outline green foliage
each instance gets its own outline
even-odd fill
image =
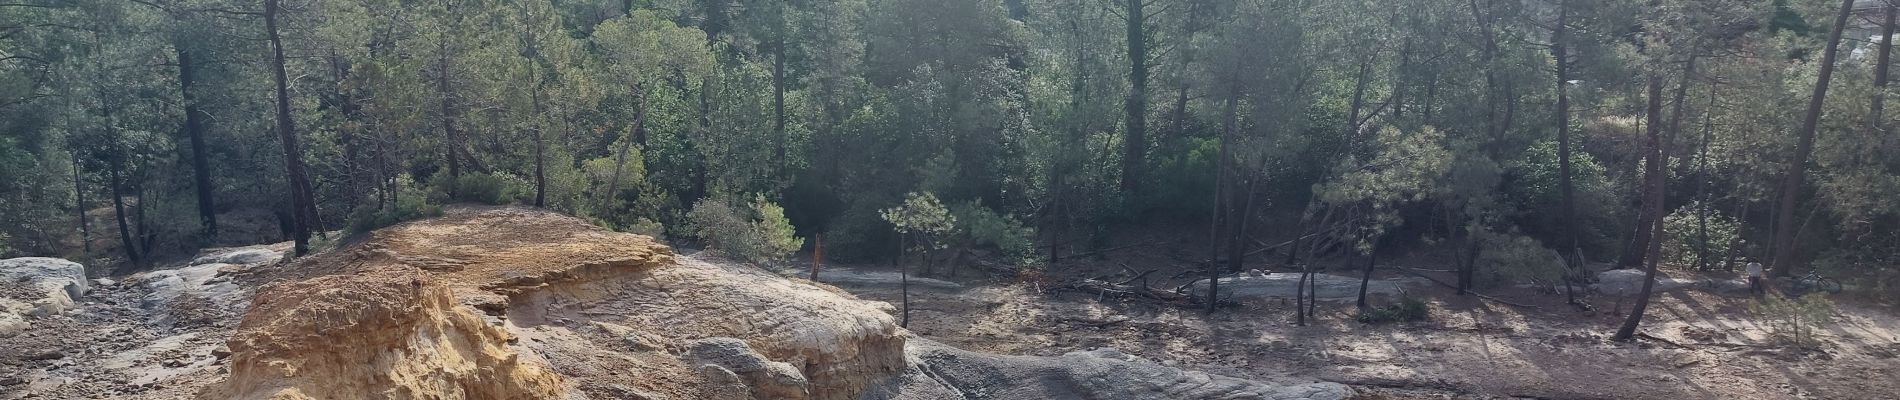
[[[1667,264],[1681,268],[1696,268],[1698,259],[1719,266],[1728,255],[1733,254],[1730,248],[1739,237],[1739,224],[1732,219],[1713,210],[1709,211],[1708,217],[1705,222],[1696,215],[1702,203],[1692,203],[1679,208],[1664,219],[1665,233],[1668,237],[1662,250]]]
[[[916,249],[928,251],[942,249],[949,245],[943,240],[957,229],[957,220],[932,193],[926,192],[922,193],[912,192],[907,194],[904,202],[896,207],[881,210],[880,215],[884,220],[892,225],[897,232],[910,236],[912,240],[911,246]]]
[[[349,218],[349,232],[354,233],[362,233],[408,221],[442,215],[440,194],[415,188],[406,176],[398,179],[398,184],[402,185],[401,190],[394,204],[384,208],[368,207],[360,207]]]
[[[1479,231],[1474,233],[1473,240],[1478,240],[1481,251],[1475,263],[1476,268],[1483,273],[1478,275],[1479,285],[1497,285],[1518,282],[1530,282],[1547,285],[1560,282],[1564,266],[1563,261],[1557,252],[1546,247],[1536,239],[1516,234]]]
[[[1775,293],[1770,293],[1759,302],[1750,305],[1750,312],[1762,326],[1766,327],[1771,339],[1782,345],[1810,349],[1818,348],[1822,344],[1815,336],[1815,331],[1824,329],[1833,323],[1836,306],[1825,295],[1813,294],[1792,298],[1787,298]]]
[[[960,226],[959,233],[966,247],[989,246],[1001,251],[1002,255],[1012,260],[1023,261],[1035,260],[1034,229],[1026,226],[1014,217],[998,213],[976,201],[971,201],[951,206],[949,217]]]
[[[1502,195],[1515,209],[1523,211],[1514,218],[1525,233],[1554,243],[1561,240],[1561,230],[1568,229],[1578,236],[1579,245],[1586,253],[1599,254],[1616,249],[1618,236],[1627,232],[1619,231],[1621,214],[1616,190],[1605,167],[1589,152],[1572,150],[1572,172],[1574,223],[1566,228],[1562,222],[1560,175],[1556,140],[1544,140],[1533,145],[1507,165],[1506,178],[1509,183],[1501,186]]]
[[[518,177],[495,173],[464,173],[458,178],[451,179],[445,175],[438,175],[432,186],[449,200],[455,202],[470,202],[493,205],[505,205],[517,202],[524,196],[532,196],[532,189],[527,187],[528,183]]]
[[[782,258],[798,250],[805,240],[794,235],[795,229],[784,216],[783,209],[757,194],[750,203],[739,203],[727,197],[715,196],[700,200],[687,215],[688,227],[693,235],[705,241],[709,248],[723,255],[751,262],[762,263]]]
[[[1426,303],[1420,300],[1409,297],[1403,297],[1395,304],[1376,307],[1357,313],[1354,318],[1359,322],[1367,324],[1404,323],[1424,321],[1430,319],[1430,310]]]

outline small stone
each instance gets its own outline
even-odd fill
[[[9,377],[0,378],[0,386],[10,386],[19,385],[25,383],[24,378],[17,376],[7,376]]]
[[[229,357],[232,353],[230,349],[226,346],[221,345],[211,350],[210,355],[214,357],[215,359],[222,360]]]
[[[170,368],[181,368],[187,365],[184,361],[176,359],[172,359],[170,360],[166,360],[161,363],[164,366]]]

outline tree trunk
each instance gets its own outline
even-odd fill
[[[460,177],[461,169],[459,151],[461,143],[460,133],[455,126],[455,111],[453,91],[450,83],[451,68],[449,64],[449,48],[446,35],[444,32],[439,47],[437,89],[441,99],[439,103],[441,123],[444,130],[443,150],[447,172],[452,183]]]
[[[1874,76],[1875,92],[1871,103],[1870,126],[1876,133],[1881,132],[1884,128],[1884,101],[1887,88],[1889,84],[1889,70],[1891,53],[1893,48],[1892,39],[1895,32],[1897,15],[1900,15],[1900,7],[1889,3],[1885,9],[1885,19],[1882,25],[1882,34]]]
[[[1820,68],[1804,120],[1797,134],[1797,144],[1783,185],[1776,215],[1777,223],[1773,244],[1774,255],[1770,271],[1777,276],[1791,276],[1795,256],[1796,236],[1795,215],[1801,189],[1805,184],[1807,165],[1814,146],[1814,138],[1821,116],[1825,97],[1831,77],[1842,34],[1851,14],[1854,0],[1843,0],[1822,56]]]
[[[72,156],[73,179],[75,194],[75,205],[77,221],[81,234],[82,254],[91,255],[91,235],[89,218],[87,214],[88,208],[86,200],[79,152],[73,151]]]
[[[906,239],[909,235],[900,235],[899,245],[900,249],[898,255],[894,258],[896,266],[900,269],[900,284],[902,311],[900,322],[900,327],[908,328],[908,323],[910,319],[910,306],[908,286],[908,267],[903,261],[903,254],[907,252]]]
[[[185,117],[184,131],[189,140],[192,156],[193,175],[202,234],[207,242],[215,241],[217,224],[211,175],[209,163],[208,148],[204,135],[203,112],[199,109],[193,87],[195,82],[197,66],[191,56],[191,52],[175,46],[178,63],[180,86]]]
[[[1372,61],[1368,59],[1360,63],[1344,133],[1348,148],[1358,148],[1358,136],[1360,128],[1360,116],[1364,103],[1364,96],[1369,78]]]
[[[610,178],[608,190],[603,196],[601,212],[608,212],[611,208],[618,191],[622,173],[632,142],[640,142],[644,146],[644,122],[646,118],[648,105],[641,90],[636,86],[634,90],[635,101],[639,103],[632,128],[630,134],[634,135],[634,140],[623,140],[616,156],[615,168]]]
[[[778,39],[772,47],[773,51],[772,80],[774,101],[774,151],[777,170],[782,174],[787,165],[787,141],[785,102],[785,45],[783,28],[781,25]],[[783,22],[782,14],[779,19],[782,26]]]
[[[1148,70],[1144,7],[1147,0],[1125,0],[1125,10],[1131,90],[1126,101],[1125,141],[1120,188],[1125,199],[1134,196],[1140,191],[1143,168],[1145,162],[1147,139],[1145,135]]]
[[[1665,208],[1663,203],[1666,177],[1662,173],[1667,154],[1665,141],[1662,136],[1661,121],[1662,95],[1663,78],[1658,74],[1652,72],[1646,87],[1647,103],[1647,144],[1645,174],[1651,190],[1646,193],[1644,223],[1650,224],[1650,229],[1657,238],[1646,243],[1642,251],[1647,253],[1645,268],[1645,279],[1635,304],[1627,318],[1612,339],[1620,341],[1626,341],[1632,339],[1648,305],[1660,256],[1661,243],[1663,213]]]
[[[1709,96],[1709,105],[1705,112],[1704,132],[1699,142],[1697,170],[1695,174],[1697,181],[1696,195],[1698,207],[1697,211],[1699,245],[1696,262],[1697,270],[1710,270],[1711,266],[1707,258],[1709,251],[1709,241],[1708,220],[1710,208],[1710,201],[1708,189],[1709,151],[1713,136],[1713,116],[1716,104],[1718,86],[1711,82]]]
[[[309,253],[308,243],[315,214],[314,200],[305,173],[305,168],[298,145],[298,138],[291,112],[284,52],[278,28],[278,19],[280,15],[279,0],[265,0],[264,18],[266,23],[267,37],[272,49],[272,68],[276,98],[276,127],[280,135],[286,160],[287,181],[291,198],[291,225],[294,243],[294,255],[300,256]]]
[[[138,248],[138,242],[133,239],[130,226],[127,220],[127,211],[124,203],[123,186],[120,161],[115,160],[107,163],[108,167],[113,206],[115,219],[118,229],[123,251],[133,266],[141,268],[145,266],[144,260]],[[121,157],[124,155],[115,155],[112,157]]]
[[[1215,164],[1216,172],[1213,218],[1210,227],[1210,248],[1208,264],[1209,289],[1205,311],[1210,314],[1218,308],[1218,280],[1221,274],[1219,263],[1219,234],[1224,223],[1237,223],[1229,219],[1232,206],[1224,196],[1229,178],[1230,150],[1238,119],[1237,107],[1241,92],[1240,85],[1234,83],[1230,88],[1228,97],[1225,101],[1220,146]]]
[[[819,278],[819,273],[823,259],[823,246],[822,241],[823,233],[814,234],[813,255],[813,259],[810,274],[810,281],[817,282]]]
[[[534,206],[538,208],[546,207],[546,181],[545,166],[546,162],[545,149],[545,130],[546,122],[535,126],[533,134],[534,158],[534,173],[535,187]],[[537,115],[543,115],[543,110],[541,94],[538,90],[533,96],[534,107]]]
[[[1367,301],[1367,293],[1370,279],[1373,274],[1376,264],[1376,258],[1378,250],[1377,242],[1378,238],[1371,238],[1373,245],[1370,250],[1366,255],[1366,264],[1362,276],[1362,281],[1357,296],[1357,307],[1362,313],[1370,309],[1369,304]]]
[[[1558,2],[1559,13],[1552,34],[1552,52],[1555,60],[1556,96],[1554,125],[1557,129],[1559,168],[1561,238],[1559,247],[1566,269],[1563,277],[1567,302],[1573,305],[1577,302],[1571,283],[1577,277],[1581,263],[1576,228],[1570,130],[1570,112],[1567,93],[1569,77],[1567,37],[1568,0]]]

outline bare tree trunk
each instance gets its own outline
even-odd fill
[[[1578,259],[1580,247],[1576,227],[1570,129],[1570,112],[1567,93],[1569,71],[1567,37],[1568,0],[1561,0],[1558,4],[1559,12],[1552,36],[1552,50],[1555,61],[1556,79],[1556,107],[1554,124],[1557,130],[1559,162],[1560,210],[1562,236],[1560,248],[1566,269],[1562,279],[1565,283],[1565,292],[1568,304],[1578,304],[1571,284],[1577,277],[1582,262]]]
[[[1708,189],[1709,151],[1713,136],[1713,116],[1715,109],[1718,90],[1718,85],[1711,83],[1709,94],[1709,105],[1705,111],[1704,131],[1701,139],[1698,144],[1697,184],[1696,195],[1698,205],[1697,212],[1699,244],[1696,263],[1698,270],[1708,270],[1712,267],[1707,259],[1709,251],[1709,241],[1708,220],[1710,208],[1710,201]]]
[[[1120,187],[1124,197],[1134,197],[1140,191],[1143,168],[1145,162],[1147,139],[1145,135],[1146,124],[1148,71],[1145,5],[1148,0],[1125,0],[1125,17],[1127,28],[1128,57],[1130,64],[1130,77],[1131,89],[1126,102],[1125,142]]]
[[[783,15],[780,16],[779,37],[772,46],[773,55],[772,76],[774,103],[774,146],[776,166],[781,174],[788,164],[787,159],[787,140],[785,102],[785,45],[783,27]]]
[[[1774,256],[1771,268],[1775,276],[1790,276],[1796,256],[1796,204],[1799,200],[1801,188],[1805,185],[1807,165],[1814,146],[1814,138],[1820,119],[1825,96],[1830,82],[1843,30],[1847,26],[1855,0],[1842,0],[1841,5],[1820,62],[1820,68],[1804,120],[1797,134],[1797,144],[1783,185],[1776,215],[1777,223],[1773,244]]]
[[[108,161],[108,167],[114,214],[118,229],[123,251],[133,266],[142,268],[146,265],[138,247],[138,242],[133,239],[130,226],[127,220],[127,212],[122,189],[123,183],[121,171],[122,167],[120,160]],[[112,157],[122,157],[122,155],[116,155]]]
[[[197,66],[189,51],[175,45],[185,119],[183,128],[191,147],[194,184],[202,234],[207,242],[214,241],[217,234],[216,211],[208,155],[209,150],[204,137],[203,112],[198,106],[194,89]]]
[[[454,98],[452,88],[450,84],[452,70],[448,60],[449,48],[445,32],[444,36],[439,44],[437,87],[440,97],[440,113],[441,121],[444,131],[443,149],[447,171],[452,183],[460,177],[461,168],[459,155],[461,142],[460,132],[455,127],[455,113]]]
[[[1218,307],[1218,288],[1221,271],[1219,260],[1219,234],[1224,223],[1237,223],[1228,219],[1232,206],[1224,196],[1229,178],[1230,148],[1233,144],[1233,137],[1238,117],[1237,108],[1241,90],[1238,83],[1230,86],[1229,95],[1225,102],[1223,113],[1223,123],[1220,148],[1215,163],[1216,172],[1215,187],[1215,204],[1213,219],[1210,227],[1208,271],[1209,287],[1206,312],[1212,314]],[[1137,2],[1141,0],[1130,0]]]
[[[896,266],[900,269],[900,287],[901,293],[902,313],[900,323],[900,327],[908,328],[908,323],[910,319],[911,311],[908,287],[908,267],[903,261],[903,257],[908,248],[905,243],[909,234],[900,235],[899,244],[900,248],[898,255],[894,258]]]
[[[1876,132],[1884,131],[1884,101],[1890,77],[1889,72],[1891,55],[1893,47],[1892,40],[1896,27],[1896,19],[1900,14],[1900,6],[1893,4],[1888,4],[1885,8],[1885,19],[1882,25],[1882,34],[1874,76],[1874,82],[1875,90],[1871,104],[1870,127]]]
[[[300,256],[309,253],[308,243],[315,215],[313,198],[298,144],[298,138],[291,113],[284,53],[277,20],[280,16],[279,0],[265,0],[265,10],[264,14],[268,39],[272,48],[273,60],[272,66],[276,96],[276,127],[281,137],[286,160],[287,182],[290,187],[292,231],[294,242],[294,255]]]
[[[1666,161],[1665,141],[1662,136],[1661,117],[1663,77],[1652,72],[1646,87],[1647,101],[1647,126],[1646,176],[1651,190],[1646,193],[1645,210],[1646,217],[1643,221],[1651,225],[1650,229],[1660,237],[1662,229],[1664,189],[1663,165]],[[1632,340],[1649,302],[1660,255],[1651,254],[1647,259],[1645,278],[1636,303],[1622,325],[1611,339],[1621,341]],[[1650,240],[1642,251],[1649,253],[1660,253],[1661,240]]]
[[[535,195],[534,200],[534,206],[538,208],[546,207],[546,181],[545,166],[546,162],[545,149],[545,128],[548,123],[544,122],[536,125],[533,129]],[[542,90],[537,90],[532,95],[533,107],[537,116],[544,114]]]
[[[1370,308],[1367,299],[1367,293],[1370,279],[1376,266],[1376,258],[1379,248],[1377,238],[1362,238],[1362,240],[1371,239],[1373,244],[1366,256],[1366,262],[1362,277],[1361,284],[1357,296],[1357,308],[1362,312],[1366,311]]]
[[[75,194],[75,207],[77,223],[81,233],[82,254],[91,255],[91,233],[89,219],[87,215],[88,208],[85,195],[83,173],[81,166],[79,152],[73,151],[72,156],[73,179]]]
[[[603,196],[600,212],[608,212],[611,208],[614,200],[618,193],[622,173],[632,142],[639,142],[644,146],[644,124],[648,111],[649,104],[645,99],[642,91],[637,85],[634,89],[635,101],[640,104],[636,111],[635,120],[630,133],[635,136],[631,141],[623,139],[616,156],[615,168],[610,178],[608,190]]]

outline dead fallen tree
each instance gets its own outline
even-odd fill
[[[1066,284],[1058,287],[1058,289],[1094,294],[1104,297],[1126,298],[1137,297],[1166,302],[1185,302],[1192,301],[1191,296],[1174,292],[1152,288],[1145,285],[1137,286],[1125,283],[1116,283],[1103,280],[1090,278]]]

